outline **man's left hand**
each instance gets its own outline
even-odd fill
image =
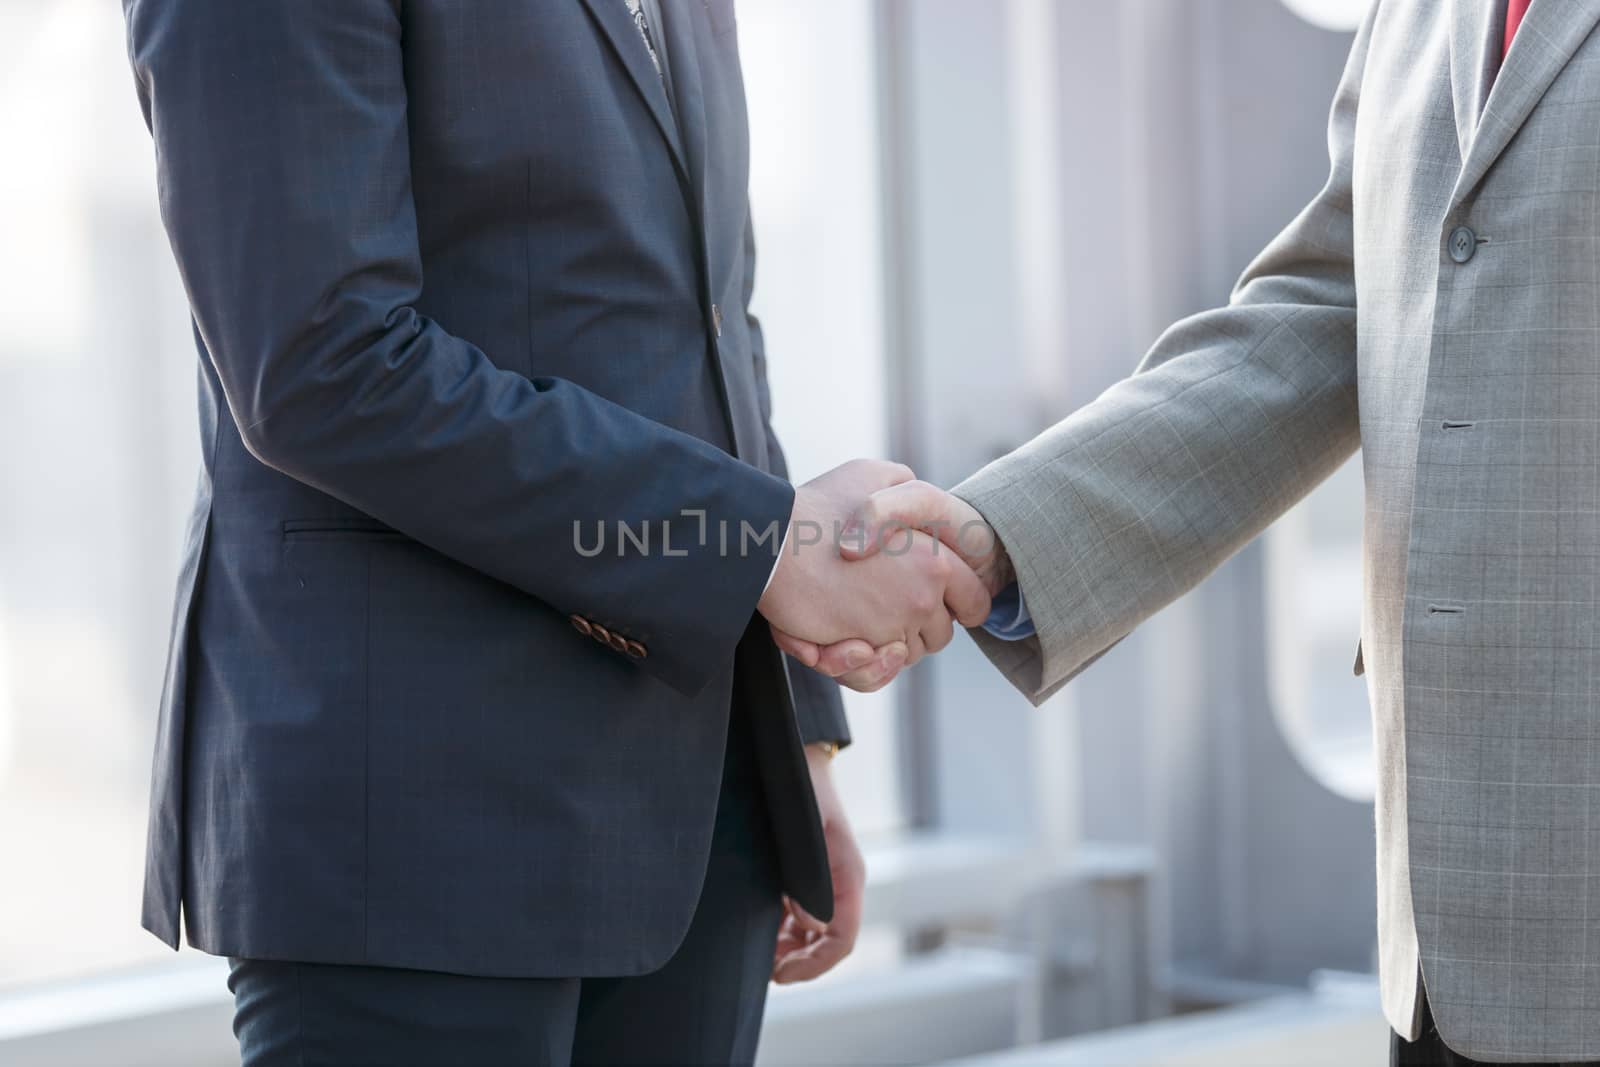
[[[777,940],[772,976],[774,983],[785,984],[811,980],[829,971],[853,950],[861,925],[865,875],[865,866],[832,779],[831,755],[826,745],[807,745],[806,754],[823,828],[834,893],[833,921],[823,924],[790,899],[784,898],[785,916]]]

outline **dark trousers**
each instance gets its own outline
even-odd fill
[[[1476,1067],[1480,1062],[1458,1054],[1444,1044],[1436,1027],[1425,997],[1421,1006],[1422,1020],[1422,1031],[1417,1042],[1408,1042],[1393,1032],[1391,1038],[1391,1067]],[[1578,1062],[1567,1064],[1535,1064],[1530,1067],[1584,1067]],[[1598,1061],[1583,1061],[1592,1065]]]
[[[243,1067],[391,1065],[675,1065],[747,1064],[754,1059],[781,913],[781,891],[772,837],[743,712],[735,709],[710,858],[700,901],[684,942],[663,969],[640,977],[548,979],[485,978],[383,968],[233,959],[229,986],[237,1000],[234,1029],[240,1043]]]

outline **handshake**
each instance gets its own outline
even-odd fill
[[[780,647],[806,665],[858,691],[873,691],[888,683],[901,669],[951,642],[955,623],[977,627],[989,616],[991,598],[1014,580],[1010,561],[991,527],[971,505],[932,485],[917,480],[906,466],[885,461],[855,460],[797,488],[788,534],[776,568],[758,607]]]

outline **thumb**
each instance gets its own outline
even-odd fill
[[[827,925],[811,915],[802,907],[790,898],[786,898],[789,912],[801,928],[815,934],[820,935],[827,931]]]
[[[981,625],[989,616],[992,606],[991,598],[981,579],[964,563],[954,564],[945,592],[945,604],[950,613],[962,626],[970,628]]]
[[[769,626],[775,643],[782,650],[809,668],[816,668],[821,657],[821,649],[814,643],[794,636],[774,626]]]
[[[935,537],[959,553],[961,537],[961,515],[958,501],[941,488],[921,480],[912,480],[877,491],[860,504],[845,525],[840,540],[840,556],[855,561],[875,554],[895,537],[909,530],[921,530]]]

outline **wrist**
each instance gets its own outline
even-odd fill
[[[830,742],[813,742],[805,745],[805,756],[816,802],[825,822],[834,817],[839,808],[839,804],[832,775],[833,756],[826,749],[837,751],[837,745]]]
[[[792,534],[792,522],[785,525],[784,529],[773,564],[762,592],[762,599],[771,588],[781,565]],[[762,602],[758,599],[758,611]]]
[[[808,742],[805,747],[809,758],[814,755],[821,758],[830,764],[842,748],[837,741],[822,741]]]
[[[814,490],[799,485],[794,491],[790,515],[779,543],[776,561],[757,605],[757,611],[773,623],[773,610],[785,599],[787,587],[793,584],[795,573],[799,565],[797,559],[800,545],[795,539],[796,525],[809,521],[809,517],[817,512],[813,498]]]

